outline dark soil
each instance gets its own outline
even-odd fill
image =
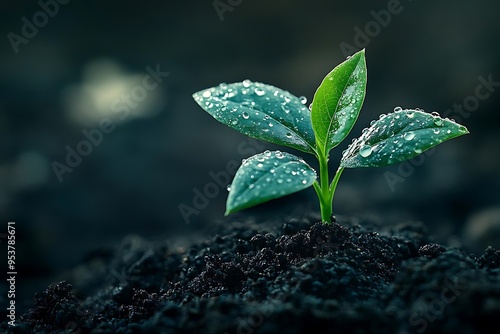
[[[14,331],[5,322],[0,328],[3,332],[70,333],[319,333],[493,333],[500,317],[500,251],[490,248],[479,257],[432,243],[422,224],[406,224],[384,227],[364,222],[356,223],[341,219],[330,225],[319,224],[316,216],[285,223],[238,221],[218,226],[209,237],[193,242],[149,242],[138,237],[127,237],[119,247],[96,251],[64,281],[52,284],[34,297],[34,306],[21,319]]]

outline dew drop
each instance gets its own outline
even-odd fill
[[[281,179],[277,179],[277,183],[280,184],[282,184],[284,182],[283,179],[279,178]]]
[[[399,112],[403,110],[400,106],[396,106],[394,109],[394,112]]]
[[[251,83],[252,83],[249,79],[245,79],[243,82],[243,86],[247,88],[250,87]]]
[[[227,185],[226,189],[228,192],[231,191],[231,184]]]
[[[302,184],[307,184],[307,180],[303,179],[305,180],[302,180]]]
[[[304,96],[302,96],[299,98],[301,103],[304,104],[308,103],[307,102],[307,98]]]
[[[242,115],[242,116],[244,119],[248,119],[249,118],[249,114],[247,112],[243,112]]]
[[[368,145],[364,145],[360,150],[359,153],[362,157],[366,157],[365,158],[371,155],[372,151],[372,147]]]
[[[261,96],[265,95],[265,91],[259,88],[255,88],[255,90],[254,91],[256,95]]]
[[[208,98],[211,96],[211,92],[208,90],[207,90],[203,92],[202,95],[203,97]]]
[[[282,110],[287,114],[291,111],[290,110],[288,106],[287,107],[286,103],[285,103],[281,105]]]
[[[255,184],[250,184],[248,188],[251,189],[253,189],[255,186]],[[252,176],[253,176],[253,175],[252,174]]]
[[[263,164],[262,163],[258,163],[257,166],[259,168],[263,168]]]
[[[430,114],[435,117],[440,117],[439,113],[435,111],[434,111]]]
[[[404,139],[409,141],[414,139],[415,137],[415,133],[413,132],[408,132],[404,134]]]
[[[274,126],[273,123],[270,122],[268,125],[270,126],[268,127],[273,127]]]
[[[414,118],[414,113],[412,112],[408,113],[407,112],[407,117],[411,119]]]
[[[238,120],[234,120],[230,123],[233,125],[237,125],[238,124]]]
[[[286,181],[287,183],[291,183],[292,181],[292,179],[291,178],[287,178]]]
[[[414,149],[414,152],[417,154],[421,154],[422,152],[422,150],[418,148]]]
[[[293,135],[289,132],[287,132],[286,135],[287,138],[291,138],[292,136]]]
[[[433,129],[433,133],[435,134],[439,134],[440,132],[440,130],[438,129]]]
[[[276,151],[275,154],[276,158],[280,159],[284,158],[284,154],[282,152],[278,151]]]
[[[270,157],[271,156],[271,152],[268,150],[267,150],[264,152],[265,156]]]

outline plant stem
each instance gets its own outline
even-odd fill
[[[317,157],[319,162],[320,168],[320,179],[319,185],[317,181],[313,184],[317,194],[320,204],[321,217],[323,222],[327,223],[331,223],[331,219],[333,203],[333,199],[335,191],[341,175],[344,169],[343,167],[339,167],[330,185],[329,184],[328,157],[323,153],[319,151]]]
[[[334,195],[336,190],[337,185],[344,169],[344,167],[339,167],[337,170],[333,180],[332,181],[329,188],[330,198],[329,197],[330,209],[331,207],[330,211],[332,211]]]
[[[324,153],[320,151],[317,157],[319,161],[320,181],[319,186],[315,186],[316,192],[317,192],[320,204],[321,217],[323,222],[330,223],[331,221],[332,206],[330,200],[330,193],[328,185],[329,184],[328,165],[328,158]]]

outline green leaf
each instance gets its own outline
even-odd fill
[[[246,80],[241,83],[225,84],[195,93],[193,97],[198,104],[218,121],[248,136],[278,144],[288,146],[309,153],[314,153],[315,141],[308,108],[302,103],[300,99],[286,91],[266,84]]]
[[[271,152],[267,151],[253,156],[251,158],[244,160],[241,166],[238,170],[232,183],[226,205],[226,215],[277,198],[305,189],[312,185],[316,179],[316,172],[302,159],[294,155],[278,151]]]
[[[311,114],[313,128],[315,133],[318,149],[326,154],[346,138],[354,125],[357,119],[365,97],[367,77],[365,54],[364,49],[351,57],[336,67],[326,76],[314,95]]]
[[[344,153],[340,165],[347,168],[366,167],[381,167],[401,162],[410,159],[427,150],[447,140],[470,133],[465,127],[451,120],[442,118],[436,113],[429,114],[420,110],[402,110],[398,107],[396,112],[387,115],[381,115],[380,119],[372,122],[370,127],[363,130],[361,137],[354,141]]]

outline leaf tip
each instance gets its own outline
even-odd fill
[[[230,207],[226,205],[226,210],[224,214],[225,218],[226,217],[231,214],[235,212],[236,210],[235,211],[234,207]]]
[[[200,95],[201,91],[198,91],[192,94],[192,98],[196,100],[199,95]]]

